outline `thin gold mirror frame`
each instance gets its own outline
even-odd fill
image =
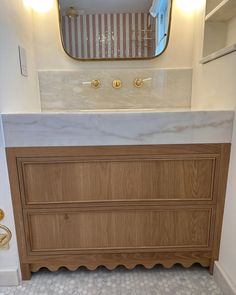
[[[60,0],[57,0],[58,18],[60,34],[61,41],[63,49],[67,56],[73,59],[73,60],[85,62],[90,61],[128,61],[147,60],[151,60],[155,59],[163,54],[166,50],[169,44],[171,28],[172,24],[172,16],[173,0],[169,0],[170,2],[169,15],[168,32],[166,40],[166,44],[163,50],[160,54],[154,56],[146,57],[141,57],[123,58],[119,58],[121,57],[115,58],[77,58],[69,54],[67,50],[66,49],[65,41],[63,37],[62,24],[62,22],[60,10]]]

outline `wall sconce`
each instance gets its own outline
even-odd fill
[[[50,11],[53,7],[54,3],[54,0],[23,0],[24,3],[26,7],[30,7],[31,8],[36,12],[42,13],[46,13]]]
[[[204,6],[204,1],[202,0],[176,0],[176,3],[177,7],[186,13],[192,13],[198,9],[199,9]]]

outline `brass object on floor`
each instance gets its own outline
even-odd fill
[[[1,209],[0,210],[0,221],[2,221],[4,219],[5,215],[4,211]]]
[[[0,225],[0,249],[5,247],[10,241],[12,237],[12,233],[11,233],[10,229],[3,225]],[[1,230],[5,231],[4,232],[2,235]]]

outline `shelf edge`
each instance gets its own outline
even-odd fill
[[[224,0],[221,2],[212,10],[205,16],[205,21],[206,21],[210,20],[212,16],[213,16],[223,7],[231,0]]]
[[[201,60],[200,58],[200,63],[203,64],[205,64],[219,58],[229,54],[235,51],[236,51],[236,42],[235,44],[225,47],[224,48],[217,51],[207,56],[202,58]]]

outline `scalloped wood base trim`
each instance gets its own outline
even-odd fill
[[[36,272],[40,270],[40,268],[46,268],[53,272],[57,271],[59,268],[64,267],[71,271],[75,271],[80,267],[85,267],[90,270],[94,270],[100,266],[104,266],[109,270],[113,270],[120,265],[130,270],[134,268],[138,265],[143,265],[145,268],[150,269],[157,265],[161,265],[166,268],[170,268],[177,264],[179,264],[186,268],[190,268],[193,264],[198,263],[205,267],[210,267],[212,261],[210,252],[182,252],[180,253],[125,253],[103,254],[79,255],[65,255],[61,256],[35,257],[30,259],[30,263],[27,265],[30,272]],[[22,270],[22,275],[23,279],[30,279],[29,273]],[[26,266],[24,263],[24,270]]]
[[[40,270],[42,268],[46,268],[50,271],[53,272],[58,271],[61,267],[65,267],[66,268],[70,271],[75,271],[79,268],[82,267],[86,267],[87,269],[92,271],[97,269],[99,266],[103,266],[109,270],[113,270],[119,266],[124,266],[126,269],[131,270],[135,268],[136,266],[141,265],[145,267],[147,269],[151,269],[155,266],[157,265],[161,265],[165,268],[169,269],[173,267],[175,264],[179,264],[186,268],[188,268],[192,266],[192,265],[196,263],[200,263],[203,267],[207,267],[210,266],[206,263],[203,263],[195,261],[196,262],[188,262],[190,263],[182,262],[175,262],[177,263],[170,262],[164,263],[164,262],[149,264],[142,263],[134,264],[109,264],[89,265],[80,264],[78,265],[41,265],[43,266],[37,265],[33,265],[31,266],[31,270],[32,272],[36,272]]]

